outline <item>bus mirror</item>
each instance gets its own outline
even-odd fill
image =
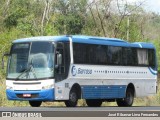
[[[62,54],[57,54],[57,64],[58,66],[62,64]]]
[[[2,69],[4,69],[4,58],[5,56],[9,56],[11,54],[7,53],[4,53],[2,57]]]

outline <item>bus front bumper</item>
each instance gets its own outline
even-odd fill
[[[55,100],[54,88],[45,90],[27,91],[29,90],[25,91],[24,90],[22,91],[16,91],[8,89],[7,88],[6,93],[8,100],[18,100],[22,101],[20,100],[25,101],[51,101]]]

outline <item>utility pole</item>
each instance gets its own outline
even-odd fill
[[[129,30],[130,20],[130,16],[128,14],[127,18],[128,16],[127,23],[127,41],[129,41]]]

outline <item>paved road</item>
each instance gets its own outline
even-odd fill
[[[22,116],[32,116],[53,117],[111,117],[112,115],[116,117],[127,117],[127,116],[131,117],[135,115],[139,115],[139,116],[144,117],[149,117],[153,116],[156,117],[160,117],[160,107],[142,107],[136,106],[138,107],[97,107],[77,107],[73,108],[61,107],[39,107],[35,108],[31,107],[0,107],[0,117],[3,116],[3,112],[10,112],[13,117]]]
[[[0,111],[160,111],[160,106],[154,107],[142,107],[136,106],[138,107],[73,107],[69,108],[65,107],[0,107]]]

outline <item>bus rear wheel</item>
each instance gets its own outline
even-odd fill
[[[43,101],[29,101],[30,106],[35,107],[40,107],[42,102]]]
[[[76,92],[76,89],[72,88],[74,89],[71,89],[69,96],[69,100],[65,101],[66,108],[67,107],[76,107],[78,100],[78,96]]]
[[[117,105],[120,107],[128,107],[132,106],[134,99],[134,93],[133,89],[129,88],[127,88],[126,95],[127,96],[123,99],[117,99],[116,102],[117,100]]]
[[[102,103],[102,100],[92,99],[86,99],[86,102],[89,107],[100,107]]]

